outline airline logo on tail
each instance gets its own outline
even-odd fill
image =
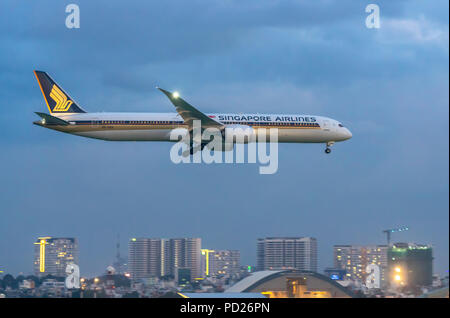
[[[56,104],[53,109],[53,111],[59,111],[63,112],[68,110],[72,104],[73,102],[70,100],[68,100],[67,96],[55,85],[54,84],[50,93],[50,97],[54,100]]]
[[[69,113],[85,113],[85,111],[80,107],[77,104],[68,94],[45,72],[36,70],[34,72],[48,108],[50,114]]]

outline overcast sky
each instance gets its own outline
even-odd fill
[[[404,225],[409,226],[410,231],[393,235],[393,240],[430,244],[434,246],[435,272],[448,274],[449,258],[449,121],[449,30],[448,1],[380,1],[381,28],[367,29],[365,8],[371,1],[208,0],[174,1],[75,1],[81,10],[81,29],[65,28],[67,1],[2,0],[0,6],[0,269],[14,274],[32,272],[34,242],[38,236],[72,236],[79,239],[81,272],[85,275],[99,275],[114,259],[117,233],[121,236],[122,254],[126,256],[128,239],[132,237],[201,237],[204,249],[240,249],[243,264],[256,264],[256,238],[270,236],[312,236],[318,238],[320,270],[332,265],[332,245],[337,244],[381,244],[387,241],[381,230]],[[324,154],[324,144],[280,144],[279,149],[279,169],[275,175],[260,175],[256,164],[173,164],[169,159],[170,143],[108,142],[64,134],[32,125],[37,118],[33,111],[48,111],[34,76],[33,69],[47,71],[86,111],[171,112],[174,108],[155,86],[178,91],[189,102],[205,112],[282,113],[323,115],[342,121],[353,133],[353,139],[335,145],[330,155]]]

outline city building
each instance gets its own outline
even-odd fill
[[[334,268],[337,269],[345,270],[346,279],[357,281],[364,283],[368,274],[366,271],[368,265],[373,264],[378,265],[380,272],[380,287],[382,288],[386,286],[387,256],[388,245],[370,245],[366,246],[354,245],[335,245],[333,249],[334,251]]]
[[[39,237],[34,244],[35,251],[34,254],[34,272],[36,276],[42,276],[51,275],[61,277],[66,277],[66,266],[71,263],[78,264],[78,243],[76,238]]]
[[[410,243],[395,243],[388,249],[388,262],[390,287],[408,287],[412,288],[424,286],[431,286],[433,278],[432,264],[433,262],[432,251],[432,247],[428,245],[422,245]]]
[[[152,277],[161,277],[168,274],[166,271],[167,267],[165,263],[166,259],[164,251],[165,244],[165,240],[148,238],[132,238],[129,243],[129,250],[128,263],[130,274],[133,279],[140,279]]]
[[[189,268],[191,271],[191,281],[197,278],[202,278],[203,276],[201,270],[201,262],[200,258],[201,254],[201,238],[176,238],[174,239],[169,239],[169,246],[168,251],[169,255],[170,273],[174,276],[177,268]]]
[[[201,242],[201,238],[177,238],[173,239],[151,238],[132,238],[129,242],[129,247],[128,268],[133,280],[144,279],[153,277],[176,276],[178,268],[185,268],[190,269],[191,276],[191,280],[202,277],[200,257]]]
[[[294,269],[308,271],[317,272],[317,239],[310,237],[269,237],[267,238],[262,238],[257,240],[257,270]]]
[[[240,264],[240,252],[237,250],[217,250],[201,249],[201,256],[202,272],[204,275],[204,277],[232,277],[239,276],[241,271]]]
[[[177,268],[175,278],[175,280],[179,286],[184,286],[191,282],[192,277],[191,270],[190,268],[183,268],[179,267],[181,268]]]

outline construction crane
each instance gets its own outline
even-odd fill
[[[409,228],[405,226],[403,227],[391,229],[383,230],[383,233],[386,233],[387,238],[387,242],[388,246],[390,245],[391,233],[400,232],[409,230]]]

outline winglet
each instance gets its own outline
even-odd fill
[[[180,98],[178,93],[176,92],[173,93],[163,89],[159,87],[157,87],[157,89],[164,93],[175,106],[181,106],[184,104],[192,107],[194,107],[190,105],[182,99]]]
[[[184,120],[189,126],[193,126],[193,120],[200,120],[202,125],[208,127],[223,127],[223,124],[211,118],[194,107],[182,99],[177,92],[172,93],[159,87],[156,88],[158,89],[166,95],[175,107],[177,111]]]

